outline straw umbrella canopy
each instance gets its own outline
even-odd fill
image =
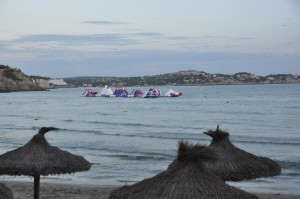
[[[234,181],[249,180],[258,178],[263,177],[269,177],[279,175],[281,174],[281,167],[278,163],[266,157],[261,157],[257,156],[238,148],[230,142],[229,137],[229,133],[225,131],[220,130],[218,125],[216,131],[210,130],[204,133],[214,138],[209,146],[209,148],[216,150],[220,154],[220,159],[213,164],[209,163],[209,162],[205,165],[219,176],[225,181]]]
[[[48,175],[59,174],[74,173],[80,171],[85,171],[90,169],[91,165],[87,160],[80,156],[74,155],[66,151],[64,151],[56,147],[50,145],[47,141],[44,136],[47,131],[57,130],[57,128],[51,127],[42,127],[36,135],[26,144],[24,146],[8,152],[0,156],[0,175],[25,175],[34,177],[34,199],[39,198],[40,175],[46,176]]]
[[[176,199],[226,199],[230,198],[233,199],[258,199],[255,195],[247,193],[234,187],[227,185],[223,180],[216,176],[210,171],[207,170],[203,165],[204,162],[214,161],[217,157],[216,153],[212,149],[198,144],[194,145],[190,144],[191,143],[181,141],[179,144],[176,164],[171,168],[158,174],[152,178],[146,179],[130,186],[124,186],[114,191],[110,195],[110,199],[141,199],[139,198],[148,199],[165,199],[169,198]]]
[[[0,199],[13,199],[13,195],[11,190],[6,186],[4,184],[0,183]]]

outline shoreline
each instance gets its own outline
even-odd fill
[[[120,186],[109,186],[97,185],[75,184],[53,183],[45,183],[41,182],[40,187],[40,199],[48,199],[52,198],[61,199],[105,199],[109,198],[109,194],[115,189]],[[2,183],[9,187],[13,193],[15,199],[33,198],[33,182],[28,182],[6,181],[2,180],[0,183]],[[275,194],[257,193],[252,193],[256,195],[261,199],[300,199],[300,195]]]

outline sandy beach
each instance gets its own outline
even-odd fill
[[[52,198],[60,199],[107,199],[111,191],[118,187],[106,186],[89,185],[66,184],[42,183],[41,182],[40,193],[40,199],[54,199]],[[25,182],[5,181],[0,182],[3,183],[10,188],[13,192],[15,199],[27,199],[33,198],[33,182]],[[300,195],[292,195],[272,194],[254,193],[261,199],[300,199]]]

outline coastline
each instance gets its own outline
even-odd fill
[[[109,198],[109,194],[115,189],[119,187],[115,186],[106,186],[77,184],[49,183],[44,183],[42,182],[40,186],[40,199],[48,199],[52,198],[63,199],[105,199]],[[5,181],[0,181],[0,182],[5,184],[6,186],[10,188],[13,193],[15,199],[33,198],[33,182],[27,182]],[[256,195],[261,199],[299,199],[300,195],[273,194],[261,193],[252,193]]]

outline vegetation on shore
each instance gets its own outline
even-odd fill
[[[104,85],[115,86],[119,85],[130,86],[145,86],[168,85],[174,86],[181,85],[227,85],[250,84],[279,84],[300,83],[300,75],[286,74],[280,74],[264,76],[260,76],[246,72],[242,72],[231,75],[225,74],[212,74],[201,71],[190,70],[176,72],[150,76],[126,77],[107,77],[102,76],[96,77],[80,77],[64,78],[64,81],[69,85],[63,87],[69,87],[94,86],[103,87]],[[4,65],[0,65],[0,92],[25,91],[37,91],[44,90],[48,88],[53,88],[49,85],[50,77],[33,76],[29,76],[23,73],[20,69],[14,68]]]
[[[23,73],[20,69],[14,68],[4,65],[0,65],[0,92],[4,92],[23,91],[40,91],[45,89],[41,87],[37,84],[33,82],[31,78]]]
[[[114,86],[118,85],[133,86],[141,86],[164,85],[220,85],[243,84],[277,84],[296,83],[300,83],[300,75],[284,74],[280,74],[264,76],[260,76],[246,72],[242,72],[231,75],[225,74],[212,74],[200,71],[192,70],[185,71],[181,71],[173,73],[169,73],[158,75],[149,76],[129,77],[83,77],[63,78],[69,85],[78,86],[88,85],[95,86],[100,86],[109,85]]]

